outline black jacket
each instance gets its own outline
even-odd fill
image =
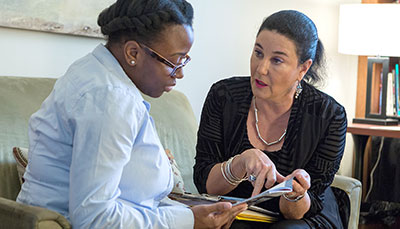
[[[326,191],[332,182],[335,174],[339,168],[344,151],[347,122],[345,109],[331,97],[302,81],[303,90],[298,99],[294,100],[288,124],[286,136],[281,150],[274,152],[265,152],[274,163],[278,171],[285,176],[299,168],[306,170],[311,175],[311,187],[308,191],[311,201],[311,206],[305,217],[310,219],[310,223],[315,225],[326,224],[326,220],[331,221],[324,216],[320,219],[322,211],[326,203],[325,199]],[[251,89],[249,77],[234,77],[216,82],[210,89],[203,108],[198,134],[196,161],[194,168],[194,181],[200,193],[205,193],[207,177],[212,167],[216,164],[227,160],[231,157],[253,147],[248,140],[247,131],[247,118],[253,95]],[[240,197],[251,197],[253,186],[248,182],[243,182],[228,195]],[[279,211],[278,198],[274,200],[265,202],[261,204],[263,208]]]

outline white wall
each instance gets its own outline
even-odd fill
[[[193,4],[195,11],[194,27],[195,31],[195,42],[190,54],[193,59],[185,69],[185,79],[179,81],[176,88],[186,94],[198,119],[199,119],[202,105],[211,84],[223,78],[238,75],[249,75],[249,60],[256,33],[264,18],[274,12],[284,9],[296,9],[302,11],[314,21],[319,31],[319,35],[325,46],[326,50],[328,67],[327,72],[328,78],[327,85],[323,90],[334,97],[346,107],[349,123],[354,116],[355,108],[357,61],[357,57],[338,54],[337,49],[337,40],[339,4],[344,3],[360,3],[361,0],[257,0],[188,0]],[[60,77],[73,61],[91,51],[102,40],[98,39],[38,32],[4,28],[0,28],[0,76]],[[348,136],[346,149],[340,172],[346,175],[351,175],[353,140]]]
[[[69,65],[74,61],[92,50],[102,39],[97,39],[84,37],[63,35],[51,33],[4,28],[0,28],[0,75],[5,76],[47,77],[56,78],[64,74]]]

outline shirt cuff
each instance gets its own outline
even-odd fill
[[[168,216],[170,224],[170,228],[174,228],[181,229],[179,228],[185,229],[190,228],[194,228],[194,216],[192,211],[190,208],[181,206],[169,206],[169,211],[170,209]]]

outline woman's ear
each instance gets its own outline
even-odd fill
[[[136,65],[137,62],[138,50],[140,48],[139,44],[135,41],[134,41],[130,40],[132,41],[127,41],[124,46],[124,55],[126,63],[130,66],[132,66]]]
[[[313,62],[312,59],[308,59],[308,60],[301,64],[300,64],[299,68],[300,66],[300,76],[299,81],[301,81],[306,74],[309,69],[311,66]]]

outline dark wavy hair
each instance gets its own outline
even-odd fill
[[[99,14],[97,22],[101,29],[101,31],[108,39],[109,43],[119,42],[123,39],[128,40],[134,40],[148,45],[159,39],[160,34],[166,26],[175,24],[180,25],[188,25],[192,27],[193,15],[193,8],[190,3],[184,0],[119,0],[105,9]]]
[[[274,31],[285,36],[294,42],[296,47],[296,52],[299,59],[299,65],[310,59],[313,61],[312,65],[304,77],[304,80],[309,83],[314,85],[322,82],[325,74],[325,64],[324,47],[318,36],[317,28],[310,18],[300,12],[293,10],[284,10],[273,14],[264,20],[259,30],[257,35],[263,30],[267,30]]]

